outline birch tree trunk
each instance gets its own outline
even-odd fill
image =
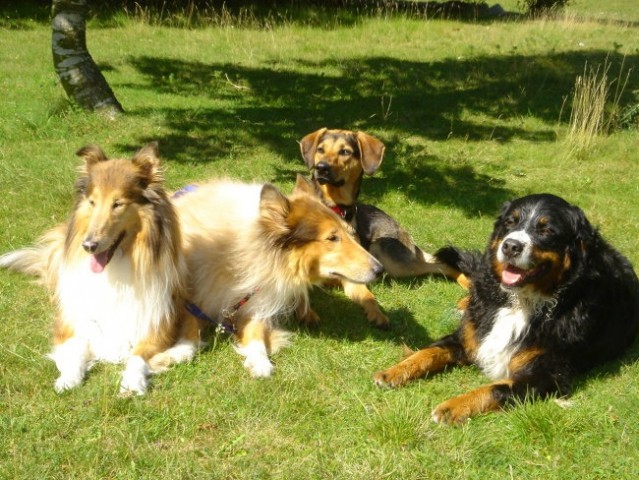
[[[98,110],[105,113],[112,118],[124,110],[86,48],[86,20],[88,9],[86,0],[52,0],[52,51],[55,70],[68,97],[87,110]]]

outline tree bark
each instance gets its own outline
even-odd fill
[[[98,110],[113,118],[124,111],[107,82],[89,53],[86,46],[86,20],[88,9],[86,0],[52,0],[52,51],[55,70],[67,95],[82,107],[88,110]]]

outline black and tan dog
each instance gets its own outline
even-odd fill
[[[374,206],[357,202],[364,174],[373,175],[379,167],[383,159],[385,147],[381,141],[363,132],[322,128],[305,136],[300,142],[301,152],[307,167],[312,171],[312,180],[321,199],[352,226],[361,244],[382,263],[387,274],[395,278],[416,276],[428,274],[443,274],[464,284],[464,277],[457,271],[417,247],[409,234],[390,216]],[[388,327],[388,318],[380,309],[378,303],[366,285],[354,284],[344,281],[342,285],[348,297],[364,308],[368,320],[379,327]],[[305,319],[302,313],[302,320],[315,323],[317,316],[308,308]]]
[[[431,415],[436,422],[459,423],[474,415],[497,410],[521,400],[568,394],[574,376],[622,354],[633,343],[639,329],[639,281],[629,261],[605,241],[580,209],[553,195],[537,193],[506,203],[496,221],[484,254],[462,251],[449,246],[435,254],[467,274],[471,281],[468,301],[457,330],[374,376],[377,385],[398,387],[414,379],[442,371],[449,366],[473,364],[479,366],[493,382],[438,404]]]

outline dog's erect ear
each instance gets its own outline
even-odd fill
[[[314,187],[310,180],[298,173],[296,180],[296,184],[294,188],[293,193],[303,193],[309,195],[315,196],[316,192]]]
[[[385,150],[385,145],[379,140],[363,132],[357,132],[356,136],[361,154],[361,160],[364,171],[367,175],[373,175],[382,163],[383,157]]]
[[[269,220],[278,225],[283,225],[290,211],[290,204],[287,198],[274,186],[272,184],[266,183],[261,190],[259,207],[262,218]]]
[[[83,147],[76,152],[76,155],[80,157],[84,160],[86,167],[89,167],[99,162],[108,160],[108,158],[100,147],[96,145],[88,145]]]
[[[141,177],[145,179],[147,184],[159,181],[161,181],[160,161],[157,142],[152,142],[142,147],[132,158],[132,163],[140,170]]]
[[[308,168],[311,169],[314,164],[314,157],[317,146],[321,137],[327,130],[327,128],[322,128],[307,135],[299,142],[302,156]]]

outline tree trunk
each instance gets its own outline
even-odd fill
[[[113,118],[124,110],[86,48],[86,20],[88,9],[86,0],[52,0],[52,48],[54,67],[63,87],[70,99],[75,100],[79,105],[88,110],[99,110]]]

